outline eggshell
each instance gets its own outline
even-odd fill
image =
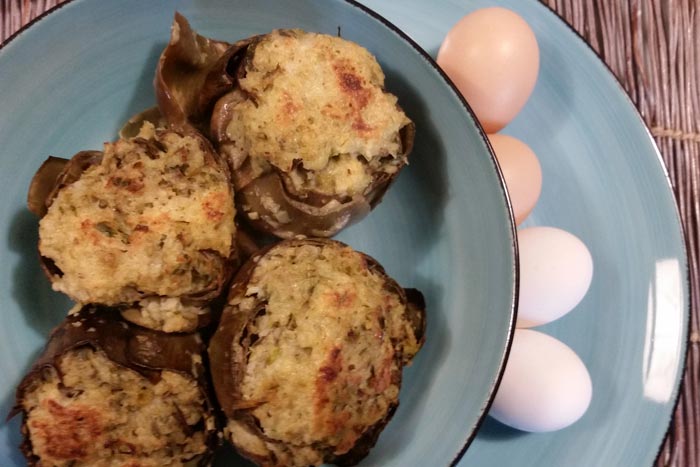
[[[576,236],[559,228],[538,226],[518,230],[520,280],[517,327],[524,328],[545,324],[559,318],[569,312],[582,300],[590,286],[593,274],[593,260],[585,244]]]
[[[535,206],[541,193],[542,183],[542,173],[540,164],[534,152],[523,142],[511,136],[503,134],[493,134],[488,136],[503,174],[513,209],[515,220],[517,225],[523,222]]]
[[[499,7],[491,7],[477,10],[460,19],[448,33],[438,52],[437,62],[452,80],[470,105],[487,133],[495,133],[509,123],[523,107],[532,92],[536,82],[539,68],[539,49],[535,35],[524,19],[510,10]]]
[[[513,344],[504,374],[489,414],[500,422],[521,430],[533,432],[547,432],[561,429],[577,421],[586,411],[590,404],[592,396],[592,382],[586,366],[572,349],[555,338],[534,330],[519,329],[515,331]]]

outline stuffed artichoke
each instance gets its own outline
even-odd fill
[[[146,467],[207,465],[217,443],[216,426],[203,369],[203,343],[197,334],[164,334],[135,326],[123,320],[118,310],[87,305],[76,314],[71,315],[53,331],[43,352],[18,387],[15,412],[23,413],[22,431],[24,436],[22,450],[31,466],[79,467],[83,466],[114,467],[133,466]]]
[[[419,292],[412,289],[405,290],[389,277],[375,260],[339,242],[322,239],[285,240],[257,254],[243,266],[236,276],[219,326],[208,347],[212,376],[218,400],[227,418],[226,435],[241,454],[264,466],[307,466],[325,463],[353,464],[366,456],[397,407],[403,366],[409,363],[422,345],[424,333],[424,303]]]
[[[396,97],[384,91],[384,75],[375,58],[365,49],[356,44],[338,37],[295,30],[278,30],[252,40],[238,66],[236,88],[217,102],[212,119],[212,135],[222,155],[227,157],[232,168],[239,210],[254,227],[285,239],[298,235],[329,237],[366,215],[380,200],[391,182],[405,164],[413,143],[414,125],[398,105]]]
[[[257,230],[283,238],[299,235],[329,237],[365,216],[380,200],[407,160],[413,145],[415,126],[397,103],[397,98],[384,90],[384,74],[376,59],[366,49],[343,38],[297,30],[278,30],[229,44],[204,37],[193,31],[185,19],[178,13],[173,24],[170,43],[161,55],[155,81],[160,111],[171,125],[203,127],[211,119],[210,136],[231,167],[239,212]]]
[[[235,256],[235,232],[233,195],[227,167],[218,157],[207,140],[195,132],[157,129],[147,122],[137,136],[105,144],[104,152],[81,152],[67,163],[52,157],[38,172],[30,188],[29,207],[42,217],[39,227],[39,249],[43,265],[55,290],[63,292],[79,303],[93,303],[120,307],[129,320],[149,328],[171,332],[190,331],[207,322],[208,303],[219,294],[232,272],[231,263]]]

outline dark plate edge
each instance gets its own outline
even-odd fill
[[[681,368],[681,377],[676,381],[675,392],[675,398],[665,434],[658,447],[654,462],[655,465],[660,458],[665,439],[669,436],[675,412],[681,397],[683,384],[687,374],[688,352],[690,348],[690,337],[692,321],[692,312],[691,307],[693,296],[693,292],[690,281],[690,269],[688,253],[688,243],[686,229],[682,221],[678,204],[667,167],[650,130],[637,107],[621,81],[599,53],[587,42],[585,38],[558,13],[542,1],[535,1],[546,11],[554,16],[566,26],[576,38],[580,40],[599,62],[617,85],[621,93],[627,101],[647,135],[648,140],[652,147],[663,172],[667,187],[671,192],[674,203],[673,203],[682,241],[683,254],[685,259],[685,285],[688,297],[685,307],[686,311],[686,330],[683,342],[683,348]]]
[[[507,361],[511,351],[514,334],[516,327],[519,290],[519,259],[517,233],[511,201],[505,186],[505,180],[490,143],[484,130],[471,107],[461,94],[453,82],[430,55],[410,37],[394,24],[373,10],[355,0],[342,0],[361,10],[391,30],[412,47],[442,78],[451,89],[473,121],[489,153],[491,160],[500,182],[500,187],[505,200],[509,216],[509,222],[511,230],[513,262],[513,271],[514,282],[511,306],[512,313],[506,340],[506,345],[502,354],[497,377],[491,387],[486,401],[481,409],[481,413],[460,450],[455,456],[448,467],[455,467],[461,459],[476,436],[480,427],[483,423],[494,400],[504,374]]]
[[[0,51],[17,37],[29,28],[42,19],[48,15],[73,2],[73,0],[66,0],[64,3],[58,4],[45,11],[38,16],[34,18],[11,35],[4,41],[0,45]]]

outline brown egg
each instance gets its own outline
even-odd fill
[[[530,214],[540,196],[542,184],[542,174],[539,162],[535,154],[526,144],[515,138],[504,134],[493,134],[488,136],[502,171],[513,209],[517,226]]]
[[[505,8],[493,7],[477,10],[461,19],[448,33],[438,53],[437,62],[452,80],[470,105],[487,133],[495,133],[507,125],[523,107],[533,90],[536,82],[539,68],[539,51],[537,41],[533,32],[526,22],[517,14]]]

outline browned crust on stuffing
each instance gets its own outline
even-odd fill
[[[53,458],[63,460],[81,459],[87,456],[87,447],[100,437],[103,431],[104,424],[102,414],[88,406],[79,406],[65,407],[50,399],[45,402],[49,412],[52,416],[52,421],[36,420],[32,421],[32,427],[37,435],[47,440],[47,454]]]
[[[86,305],[77,313],[69,316],[53,330],[43,351],[16,389],[16,403],[8,418],[23,412],[22,403],[25,393],[37,378],[41,378],[44,371],[50,369],[59,372],[59,359],[70,351],[83,347],[89,347],[101,352],[111,361],[122,367],[136,372],[153,382],[159,381],[161,371],[166,370],[176,372],[197,382],[205,402],[205,409],[207,417],[214,417],[213,399],[201,359],[204,355],[205,347],[198,334],[167,334],[136,326],[122,319],[118,309],[90,305]],[[51,436],[58,437],[52,445],[57,457],[71,458],[80,456],[80,450],[89,439],[98,435],[100,415],[86,407],[80,410],[58,406],[50,410],[59,418],[67,422],[78,421],[78,430],[64,433],[53,431]],[[31,466],[38,465],[39,459],[34,454],[25,417],[21,428],[23,435],[21,449]],[[208,465],[211,454],[219,442],[216,428],[206,432],[207,444],[211,452],[202,457],[197,465]],[[199,356],[199,362],[192,360]]]

